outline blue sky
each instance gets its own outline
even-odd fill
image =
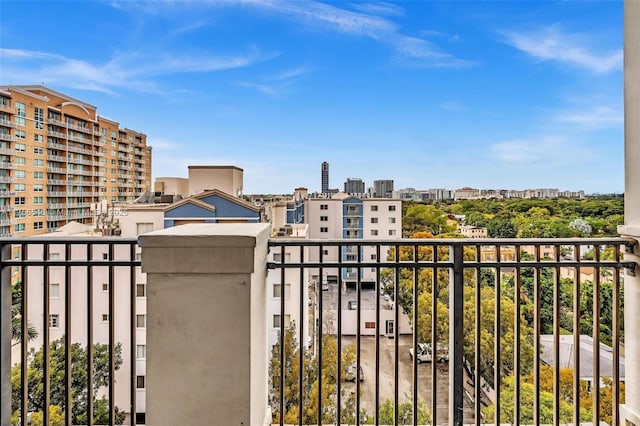
[[[369,187],[375,179],[394,179],[396,188],[555,188],[593,192],[621,192],[624,188],[622,82],[623,6],[621,1],[498,1],[326,2],[267,0],[155,1],[2,1],[0,8],[0,84],[41,84],[96,105],[100,115],[118,120],[122,125],[145,133],[154,149],[153,176],[185,176],[189,164],[232,164],[244,168],[244,193],[289,193],[297,186],[320,190],[320,162],[330,162],[330,187],[341,188],[347,177],[361,177]]]

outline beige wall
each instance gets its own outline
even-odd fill
[[[243,188],[243,170],[234,166],[189,166],[189,195],[195,195],[204,191],[216,189],[236,197],[241,195]]]
[[[156,177],[154,188],[155,192],[161,192],[167,195],[181,195],[186,199],[189,195],[189,179],[185,178],[173,177]]]

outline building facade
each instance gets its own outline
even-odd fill
[[[394,180],[376,180],[373,182],[374,186],[374,194],[373,194],[375,198],[392,198],[394,189]]]
[[[357,195],[361,195],[365,193],[365,185],[362,179],[356,178],[347,178],[344,184],[344,193],[348,194]]]
[[[146,134],[121,127],[118,122],[99,116],[95,106],[42,86],[0,86],[0,235],[29,236],[50,232],[71,221],[92,223],[91,204],[103,200],[112,203],[132,201],[146,191],[151,191],[152,149],[146,144]]]

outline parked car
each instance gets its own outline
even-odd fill
[[[347,367],[346,372],[344,378],[344,380],[348,381],[352,381],[355,382],[356,380],[356,376],[355,372],[356,370],[356,365],[351,365]],[[359,380],[362,381],[364,380],[364,376],[362,367],[360,367],[359,372]]]
[[[431,345],[427,343],[419,343],[417,349],[417,359],[416,357],[418,363],[425,362],[432,362]],[[444,346],[438,345],[438,349],[436,357],[437,361],[442,363],[448,361],[448,349]],[[409,349],[410,360],[413,360],[413,347]]]

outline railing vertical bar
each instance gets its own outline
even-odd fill
[[[450,345],[454,351],[450,354],[450,368],[449,372],[450,394],[450,416],[449,423],[456,426],[463,426],[464,378],[463,352],[464,332],[463,322],[464,310],[464,261],[463,256],[464,250],[464,246],[456,243],[453,247],[453,284],[450,290],[450,315],[449,319],[450,327]]]
[[[337,350],[339,355],[337,359],[338,378],[337,383],[337,421],[339,425],[342,414],[342,403],[341,399],[342,393],[342,379],[341,375],[342,371],[342,296],[342,288],[343,284],[342,277],[343,270],[340,266],[338,269],[338,296],[337,307],[338,305],[337,314]],[[342,265],[343,257],[343,249],[348,250],[347,246],[340,245],[338,248],[338,263]]]
[[[131,380],[130,385],[130,408],[131,426],[136,426],[137,406],[137,353],[136,318],[137,311],[136,307],[137,303],[137,294],[136,267],[132,264],[130,266],[130,319],[130,345],[131,349],[130,356],[130,376]],[[136,259],[136,249],[137,245],[134,243],[130,243],[130,259],[132,263]]]
[[[14,283],[12,279],[12,267],[5,266],[4,262],[12,260],[12,245],[4,242],[0,244],[0,407],[11,407],[11,410],[8,409],[0,410],[0,424],[10,424],[14,409],[14,404],[18,401],[12,401],[15,390],[12,383],[12,372],[15,360],[12,360],[13,327],[14,313],[14,304],[13,291]]]
[[[114,355],[115,343],[115,320],[114,316],[115,310],[115,267],[110,264],[109,269],[108,291],[109,301],[108,323],[109,331],[109,376],[108,380],[109,386],[109,420],[110,424],[115,424],[116,417],[115,408],[115,359]],[[114,242],[108,242],[108,260],[111,261],[115,260]]]
[[[495,360],[494,367],[494,371],[495,409],[494,423],[497,425],[500,424],[501,414],[500,410],[501,406],[500,401],[501,387],[501,376],[502,372],[501,363],[501,341],[501,290],[502,284],[501,269],[499,266],[496,270],[495,290],[494,319],[494,356]],[[501,246],[496,244],[496,260],[499,265],[501,262]]]
[[[280,331],[280,372],[279,370],[280,378],[280,387],[279,391],[280,399],[280,426],[284,426],[284,418],[286,414],[285,409],[285,403],[284,398],[285,394],[284,390],[286,381],[285,372],[285,350],[286,346],[285,343],[286,333],[284,321],[285,311],[285,268],[281,266],[280,273],[280,325],[279,323]],[[285,247],[283,244],[280,248],[280,264],[284,263],[285,253]]]
[[[600,421],[600,310],[601,306],[600,299],[600,274],[602,270],[600,266],[596,266],[594,270],[593,292],[592,299],[593,303],[592,307],[593,317],[593,369],[593,397],[592,402],[593,418],[593,423],[597,425]],[[594,245],[594,259],[597,265],[600,265],[600,246]]]
[[[439,295],[437,275],[438,273],[438,268],[434,266],[432,270],[432,321],[431,325],[432,329],[431,338],[432,343],[436,348],[438,343],[437,328],[437,303]],[[432,361],[431,368],[432,386],[431,393],[432,391],[431,397],[432,424],[437,424],[437,366]],[[437,264],[438,258],[438,246],[434,245],[432,248],[434,265]]]
[[[362,311],[361,298],[362,267],[358,267],[356,277],[356,303],[357,307],[356,316],[356,371],[354,371],[356,387],[356,414],[355,412],[356,426],[361,424],[360,418],[361,390],[360,374],[361,364],[361,315]],[[357,252],[357,262],[359,266],[362,262],[362,246],[359,246]]]
[[[580,329],[581,309],[580,296],[581,268],[578,266],[575,271],[576,272],[573,291],[573,348],[574,365],[573,388],[573,412],[574,424],[580,424],[580,364],[581,342]],[[574,249],[577,254],[576,258],[580,263],[582,256],[580,245],[575,245]]]
[[[481,268],[479,264],[476,270],[475,306],[475,346],[474,379],[474,400],[475,398],[474,414],[475,424],[480,425],[481,411],[482,393],[480,367],[481,367],[481,303]],[[480,245],[476,245],[475,250],[476,261],[481,262],[481,250]]]
[[[553,348],[553,418],[554,425],[560,424],[560,352],[559,348],[560,344],[560,326],[559,322],[560,314],[560,268],[555,266],[554,283],[553,308],[553,335],[554,337]],[[556,262],[560,262],[560,252],[561,246],[558,246],[555,251]]]
[[[541,267],[536,267],[535,270],[533,286],[534,298],[534,337],[533,348],[534,352],[533,361],[533,371],[534,383],[540,383],[540,357],[539,355],[541,350],[540,345],[541,323],[541,308],[540,304],[541,298],[541,286],[540,288],[541,271]],[[534,426],[540,426],[540,411],[541,407],[540,402],[540,386],[534,386],[533,411],[533,420]],[[535,258],[538,263],[540,260],[540,245],[535,245]]]
[[[522,270],[521,255],[522,246],[516,246],[515,254],[517,266],[516,271],[514,294],[514,361],[514,418],[513,420],[515,425],[520,425],[520,408],[521,387],[520,385],[521,379],[520,369],[521,371],[520,354],[521,350],[520,339],[521,302],[521,272]]]
[[[394,411],[393,415],[394,419],[394,425],[399,424],[398,420],[399,414],[398,410],[399,396],[399,351],[398,335],[399,309],[398,302],[400,274],[400,245],[395,245],[395,273],[394,280],[395,278],[394,287],[394,324],[393,328],[394,336]]]
[[[87,395],[93,395],[94,383],[94,370],[93,366],[94,362],[93,339],[93,289],[94,291],[93,274],[94,268],[92,264],[88,268],[87,297]],[[89,396],[87,403],[87,418],[88,426],[93,426],[93,421],[94,407],[93,398]],[[87,246],[88,256],[89,260],[93,260],[94,250],[94,245],[90,243]]]
[[[620,297],[620,279],[621,269],[616,267],[614,272],[613,291],[613,309],[612,318],[613,340],[612,344],[613,348],[613,366],[612,413],[612,422],[614,426],[620,425],[620,412],[619,408],[620,402],[620,306],[621,302]],[[614,248],[614,255],[616,260],[620,260],[620,246],[616,245]]]
[[[300,295],[299,300],[299,328],[300,350],[299,363],[298,367],[299,371],[298,383],[299,387],[299,396],[298,419],[300,426],[303,421],[303,399],[302,390],[304,387],[304,361],[306,349],[306,339],[304,339],[304,332],[305,326],[303,318],[308,318],[304,316],[305,302],[304,294],[306,288],[308,291],[308,286],[304,279],[304,267],[300,267],[299,281],[300,285],[299,292]],[[299,255],[300,263],[304,264],[305,259],[304,254],[304,246],[299,246]],[[308,323],[306,326],[308,330]]]
[[[322,382],[323,374],[322,370],[323,362],[323,296],[322,292],[323,268],[323,246],[319,244],[319,260],[320,264],[319,273],[319,282],[316,286],[316,292],[318,295],[318,314],[317,323],[318,353],[318,412],[317,414],[318,426],[322,426],[323,422],[322,413]]]
[[[65,267],[65,354],[65,417],[67,426],[71,426],[72,422],[73,401],[72,398],[72,361],[71,344],[72,340],[71,333],[72,313],[71,315],[72,297],[71,274],[71,267],[68,263]],[[65,243],[65,259],[69,260],[72,259],[72,250],[71,243]]]
[[[380,300],[381,294],[380,283],[381,275],[379,266],[376,266],[376,319],[375,356],[375,400],[374,405],[375,425],[379,426],[379,414],[380,382],[379,378],[380,368],[380,334],[381,330],[380,321]],[[381,248],[379,244],[375,245],[376,253],[376,262],[380,263]]]
[[[21,420],[22,426],[28,425],[28,375],[28,286],[28,268],[25,266],[20,266],[19,268],[21,279],[21,337],[21,388],[22,392],[21,409]],[[24,261],[28,258],[28,243],[20,244],[20,252],[21,260]]]
[[[43,303],[44,307],[43,324],[43,412],[43,425],[48,426],[49,422],[50,388],[50,296],[49,267],[46,262],[49,258],[49,243],[43,244],[43,259],[45,263],[43,269]],[[24,297],[28,296],[25,293]],[[70,259],[64,259],[68,261]]]
[[[413,312],[413,349],[414,353],[412,365],[412,374],[413,390],[412,405],[413,411],[412,415],[413,421],[413,425],[417,426],[418,380],[417,362],[418,354],[417,348],[418,344],[419,323],[418,322],[418,306],[419,286],[418,281],[419,277],[418,258],[419,252],[418,245],[413,245],[413,258],[414,262],[413,271],[413,290],[412,294]],[[434,342],[432,342],[431,355],[433,365],[436,361],[436,347]]]

